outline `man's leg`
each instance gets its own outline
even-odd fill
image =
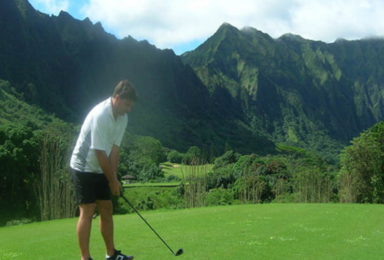
[[[108,255],[111,256],[113,255],[115,251],[114,240],[114,231],[113,218],[112,213],[113,215],[113,210],[112,201],[110,200],[98,200],[96,201],[100,215],[100,229],[105,243],[106,249]]]
[[[95,210],[95,204],[93,203],[91,204],[80,204],[79,206],[80,210],[80,214],[79,219],[77,225],[77,233],[78,241],[81,253],[81,260],[88,260],[90,257],[89,245],[90,239],[91,230],[92,218],[93,215]]]

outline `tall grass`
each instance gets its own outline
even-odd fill
[[[70,170],[68,165],[69,157],[69,153],[66,144],[63,144],[60,138],[51,134],[44,132],[41,140],[40,141],[40,155],[39,159],[40,165],[40,175],[38,175],[34,186],[35,194],[38,199],[38,203],[41,221],[51,220],[65,218],[69,218],[74,216],[76,207],[74,196],[74,189],[71,181]]]
[[[206,206],[207,189],[207,185],[208,173],[210,166],[202,159],[196,157],[191,159],[188,166],[183,165],[181,169],[183,178],[184,194],[185,208],[204,207]]]

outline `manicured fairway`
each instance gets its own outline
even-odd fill
[[[193,166],[176,164],[168,162],[164,162],[166,163],[161,163],[162,169],[163,171],[165,176],[168,177],[169,175],[173,175],[179,178],[183,179],[183,177],[187,177],[188,175],[193,173],[198,175],[207,173],[212,169],[214,165],[212,164],[203,165],[199,166]]]
[[[351,259],[384,259],[384,205],[322,204],[266,204],[264,205],[244,205],[169,211],[159,211],[142,214],[175,251],[181,246],[186,253],[176,259],[204,260],[235,259],[241,260],[248,259]],[[79,259],[75,233],[76,219],[70,219],[12,227],[0,228],[0,259],[25,259],[42,260],[57,259],[64,260]],[[175,258],[136,214],[115,216],[116,247],[134,255],[136,259],[150,260],[175,259]],[[104,246],[95,220],[93,227],[91,249],[94,260],[104,259]]]

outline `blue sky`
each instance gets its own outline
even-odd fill
[[[89,1],[87,0],[66,1],[52,0],[29,0],[33,7],[38,10],[45,13],[50,14],[59,15],[57,14],[61,11],[59,10],[64,10],[71,14],[71,15],[77,19],[83,20],[85,14],[81,12],[82,7],[89,3]]]
[[[384,1],[380,0],[236,0],[142,0],[29,0],[36,10],[49,14],[58,15],[61,9],[66,11],[76,18],[82,20],[88,16],[93,23],[101,22],[105,30],[119,38],[123,38],[129,35],[138,40],[146,40],[162,49],[168,48],[174,50],[177,55],[194,49],[214,33],[222,23],[227,22],[240,29],[247,26],[255,28],[277,38],[286,33],[298,34],[307,39],[332,42],[339,38],[351,40],[375,36],[384,37]]]

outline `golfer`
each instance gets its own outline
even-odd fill
[[[114,241],[113,210],[111,195],[119,196],[122,188],[120,183],[117,178],[117,173],[119,157],[120,145],[127,126],[128,118],[126,113],[130,111],[133,105],[137,100],[137,94],[133,84],[126,80],[119,82],[114,91],[113,96],[95,106],[88,114],[82,126],[76,145],[72,154],[70,165],[72,170],[72,176],[75,188],[76,199],[80,209],[80,214],[77,225],[77,234],[81,255],[81,260],[92,260],[89,249],[92,218],[97,204],[100,215],[100,230],[106,246],[106,260],[122,260],[133,259],[133,256],[128,256],[115,249]]]

